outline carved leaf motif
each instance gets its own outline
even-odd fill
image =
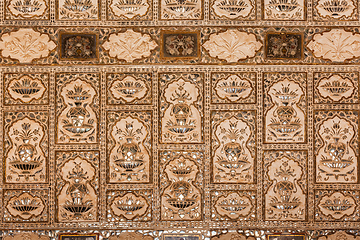
[[[256,39],[255,35],[251,33],[241,32],[237,30],[232,29],[225,32],[211,35],[209,40],[202,45],[209,53],[211,57],[218,57],[219,59],[223,59],[229,62],[236,62],[240,60],[249,58],[254,57],[257,51],[262,47],[262,43]]]
[[[123,216],[127,219],[131,220],[138,216],[141,216],[145,214],[149,206],[149,205],[144,197],[140,196],[136,196],[136,195],[132,193],[128,193],[121,197],[120,196],[115,198],[111,205],[111,208],[116,216]]]
[[[313,53],[315,57],[333,61],[334,62],[343,62],[350,59],[360,57],[360,34],[356,33],[348,32],[343,29],[332,29],[332,31],[315,34],[313,38],[307,45],[307,46]]]
[[[228,233],[220,235],[220,236],[213,237],[212,240],[255,240],[255,238],[253,237],[247,237],[238,233],[234,232],[228,232]]]
[[[15,99],[15,100],[18,99],[25,103],[28,103],[35,99],[37,100],[41,98],[46,89],[42,82],[39,79],[35,78],[34,79],[29,76],[25,75],[18,79],[16,79],[12,80],[9,84],[8,91],[11,97]]]
[[[6,207],[11,215],[16,216],[14,217],[18,216],[23,219],[27,220],[33,217],[34,216],[39,216],[43,211],[45,207],[43,202],[40,198],[35,196],[35,197],[30,194],[26,192],[24,193],[23,193],[19,196],[15,196],[10,199]]]
[[[321,212],[327,216],[329,215],[333,217],[335,219],[340,219],[346,215],[349,216],[353,214],[355,210],[356,206],[355,200],[350,196],[346,196],[339,192],[335,192],[329,196],[324,196],[320,201],[319,205],[318,205]]]
[[[235,19],[241,17],[246,17],[250,14],[253,7],[251,1],[247,0],[236,0],[232,1],[224,0],[216,0],[212,6],[214,10],[215,14],[221,17],[225,17],[229,19]]]
[[[8,8],[11,13],[16,17],[20,16],[24,18],[28,18],[39,17],[44,14],[44,13],[47,8],[46,2],[43,0],[11,0],[9,5]]]
[[[48,236],[44,235],[39,235],[35,233],[29,232],[23,232],[16,234],[12,236],[9,235],[4,237],[4,240],[22,240],[26,239],[31,240],[49,240],[50,238]]]
[[[328,17],[335,19],[339,19],[343,17],[347,18],[352,16],[354,12],[355,8],[354,4],[352,0],[320,0],[317,5],[316,8],[320,16],[325,18]]]
[[[220,215],[229,217],[231,219],[236,219],[241,216],[245,216],[249,214],[253,206],[250,199],[249,198],[245,196],[241,196],[237,193],[233,192],[235,193],[231,193],[225,197],[226,196],[222,196],[215,202],[215,207],[217,211]]]
[[[126,101],[128,103],[132,102],[137,99],[141,99],[145,96],[148,91],[148,88],[145,82],[141,79],[137,79],[131,76],[126,76],[126,77],[120,80],[118,80],[114,81],[110,88],[110,90],[115,99],[122,99]]]
[[[215,87],[216,92],[219,97],[223,99],[227,99],[231,101],[231,102],[235,102],[240,99],[244,99],[248,97],[251,93],[253,90],[251,84],[248,79],[243,79],[236,75],[231,75],[225,79],[220,79],[217,83]]]
[[[333,234],[325,236],[322,236],[317,239],[319,240],[360,240],[360,236],[356,236],[349,234],[344,231],[338,231]]]
[[[33,59],[49,56],[51,50],[55,49],[56,45],[49,37],[47,34],[42,34],[31,29],[23,28],[15,32],[7,33],[2,35],[0,43],[0,50],[2,50],[1,55],[4,57],[8,57],[19,60],[20,63],[31,63]]]
[[[322,97],[327,98],[327,97],[334,101],[339,101],[344,98],[350,98],[354,91],[354,84],[347,78],[343,78],[339,75],[333,75],[329,78],[322,78],[317,87],[317,88],[319,92]]]
[[[113,236],[109,237],[109,240],[153,240],[153,237],[149,236],[145,236],[139,233],[133,232],[124,232],[117,236]]]
[[[111,9],[115,15],[120,17],[123,16],[127,18],[128,19],[132,19],[136,17],[137,16],[144,16],[148,12],[149,6],[147,0],[137,0],[133,1],[125,0],[113,0],[111,5],[110,6]]]
[[[105,50],[109,51],[110,57],[115,57],[120,60],[124,60],[129,63],[133,62],[136,59],[140,59],[144,57],[150,57],[151,51],[155,49],[158,45],[148,34],[143,34],[138,32],[134,32],[132,29],[128,29],[125,33],[112,34],[109,36],[109,40],[102,45]]]

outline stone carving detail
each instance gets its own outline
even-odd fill
[[[353,82],[349,79],[347,78],[343,78],[339,75],[333,75],[329,78],[322,78],[318,84],[317,89],[322,97],[325,98],[329,97],[332,101],[337,102],[344,98],[345,99],[351,97],[355,89],[354,86]]]
[[[209,53],[210,56],[216,58],[216,57],[220,59],[225,60],[230,63],[237,62],[245,59],[250,58],[255,56],[258,50],[262,47],[262,43],[256,39],[256,35],[249,33],[239,31],[235,29],[231,29],[224,32],[211,34],[209,40],[204,43],[203,46]]]
[[[215,0],[215,1],[212,6],[213,9],[216,15],[220,17],[224,17],[228,19],[232,19],[243,18],[249,16],[254,7],[253,6],[251,1],[249,0]]]
[[[337,29],[339,28],[327,31],[320,33],[314,35],[312,40],[307,44],[307,48],[309,48],[313,53],[315,57],[320,58],[334,62],[343,62],[355,58],[360,57],[360,34],[346,31],[343,29]]]
[[[287,220],[305,220],[306,197],[298,182],[301,178],[303,174],[303,170],[299,163],[285,156],[284,156],[273,161],[269,166],[267,170],[267,176],[272,182],[265,195],[265,220],[278,220],[282,221]]]
[[[225,215],[231,219],[236,219],[240,217],[241,216],[247,216],[251,211],[253,207],[253,204],[251,203],[251,199],[245,196],[240,196],[238,193],[234,192],[229,194],[229,195],[225,197],[223,196],[218,199],[215,204],[215,207],[218,213],[223,216]]]
[[[108,40],[102,46],[105,50],[109,51],[110,57],[116,58],[120,60],[124,60],[128,63],[134,62],[134,60],[148,57],[151,55],[151,51],[155,49],[158,45],[150,36],[149,34],[144,34],[137,32],[135,32],[131,29],[127,29],[127,31],[123,33],[114,34],[114,33],[109,36]]]
[[[127,76],[121,80],[117,80],[113,82],[110,88],[110,90],[115,99],[122,99],[128,103],[132,102],[137,99],[139,100],[143,98],[147,93],[149,89],[148,88],[144,80],[142,79],[137,79],[131,76]]]
[[[161,11],[160,15],[160,19],[164,20],[177,19],[202,19],[203,16],[202,11],[202,1],[200,0],[160,0],[160,7]]]
[[[12,146],[6,155],[6,179],[8,183],[42,183],[46,181],[46,166],[47,158],[42,148],[42,143],[46,135],[42,124],[35,120],[26,117],[16,121],[9,127],[9,131],[8,133]]]
[[[47,8],[47,3],[43,0],[11,0],[8,6],[8,8],[12,15],[16,16],[14,17],[19,17],[19,16],[26,19],[29,19],[42,16],[44,14],[48,7]]]
[[[254,157],[250,151],[248,144],[250,138],[253,134],[249,125],[244,121],[233,116],[220,122],[217,126],[215,132],[215,136],[219,144],[214,153],[213,160],[213,167],[215,182],[222,183],[249,183],[253,182],[253,175]]]
[[[161,120],[162,142],[169,143],[196,143],[201,142],[202,136],[201,130],[202,128],[202,117],[200,111],[194,104],[198,99],[200,94],[199,89],[195,84],[182,78],[179,79],[168,84],[164,92],[164,98],[169,104],[165,111]]]
[[[150,6],[147,0],[112,0],[110,7],[110,8],[115,15],[119,17],[124,17],[127,19],[133,19],[137,16],[142,16],[146,15]]]
[[[253,90],[251,83],[248,79],[243,79],[236,75],[231,75],[225,79],[220,79],[217,83],[215,87],[216,92],[218,96],[222,99],[227,99],[232,102],[236,102],[240,99],[244,99],[250,96],[250,95]]]
[[[298,105],[302,97],[305,93],[298,83],[286,78],[273,84],[270,88],[267,94],[271,97],[272,106],[265,114],[266,142],[272,143],[277,142],[295,142],[304,141],[305,129],[305,113]]]
[[[319,240],[360,240],[360,236],[356,236],[349,234],[344,231],[337,231],[336,233],[330,234],[326,236],[322,236],[317,239]]]
[[[110,152],[110,182],[128,183],[131,182],[148,182],[150,179],[149,173],[150,157],[150,153],[145,144],[145,140],[147,140],[149,133],[146,125],[142,121],[134,117],[129,116],[119,119],[113,126],[110,134],[116,143]]]
[[[264,0],[264,19],[273,20],[305,20],[304,2],[303,0]]]
[[[193,160],[180,155],[180,156],[168,162],[168,163],[165,167],[164,172],[169,183],[162,193],[161,196],[161,215],[162,220],[170,220],[174,221],[179,220],[200,220],[202,217],[201,194],[199,189],[194,184],[195,181],[199,172],[199,168]]]
[[[9,84],[7,89],[10,96],[15,100],[19,100],[23,102],[24,103],[28,103],[32,101],[32,100],[36,100],[40,99],[43,95],[46,89],[41,80],[39,79],[33,78],[27,75],[25,75],[17,79],[13,79]]]
[[[88,161],[78,156],[77,157],[66,162],[61,167],[59,173],[62,180],[66,183],[62,185],[60,192],[57,197],[58,207],[58,220],[61,222],[86,221],[96,221],[97,217],[97,193],[94,187],[93,183],[96,176],[96,168]]]
[[[10,198],[6,207],[10,214],[15,217],[19,217],[23,219],[27,220],[33,217],[34,216],[40,216],[43,211],[45,207],[43,202],[40,198],[36,196],[32,196],[32,195],[26,192],[25,192],[21,194],[21,195]]]
[[[150,236],[146,236],[139,233],[133,232],[122,232],[121,234],[117,236],[113,236],[109,237],[109,240],[153,240],[154,238]]]
[[[266,42],[265,57],[268,59],[301,59],[303,55],[303,35],[298,33],[275,32],[276,33],[270,33],[266,34]]]
[[[355,135],[355,128],[349,120],[335,116],[323,121],[319,128],[318,133],[321,138],[323,143],[316,155],[316,168],[317,182],[327,183],[328,182],[334,182],[338,183],[342,182],[349,183],[349,182],[356,183],[358,179],[357,178],[358,167],[357,164],[357,157],[353,148],[351,142]]]
[[[98,0],[58,0],[58,14],[59,20],[97,20],[98,18],[98,3],[99,5]]]
[[[131,220],[138,216],[141,216],[145,214],[149,206],[146,199],[144,197],[140,196],[136,196],[136,195],[132,193],[128,193],[121,197],[119,196],[114,199],[111,205],[111,208],[114,214],[118,216],[122,216],[129,220]]]
[[[44,235],[40,235],[36,233],[32,232],[19,232],[21,233],[17,233],[12,236],[10,235],[4,236],[3,240],[22,240],[26,239],[31,240],[49,240],[50,238],[48,236]]]
[[[345,18],[349,18],[353,15],[355,11],[355,7],[353,1],[351,0],[319,0],[315,8],[320,16],[324,18],[337,19]]]
[[[96,91],[90,83],[79,78],[74,81],[68,82],[61,90],[60,94],[66,106],[60,114],[57,120],[58,125],[57,130],[57,139],[58,143],[67,143],[71,142],[78,143],[96,143],[97,139],[97,117],[91,105],[93,102],[96,95]]]
[[[17,60],[21,63],[31,63],[35,59],[49,56],[50,52],[56,48],[56,44],[51,40],[47,34],[42,34],[37,32],[30,28],[22,28],[15,32],[6,33],[1,36],[0,47],[2,57],[9,57]]]
[[[211,238],[211,240],[255,240],[255,238],[253,237],[247,237],[244,235],[240,234],[236,232],[229,232],[225,234],[224,234]]]
[[[318,206],[320,210],[323,214],[328,216],[329,215],[335,219],[340,219],[345,216],[349,216],[353,214],[355,210],[356,206],[355,200],[350,196],[343,195],[341,192],[335,192],[332,194],[323,196],[320,201]]]

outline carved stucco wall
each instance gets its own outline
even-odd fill
[[[101,239],[117,240],[126,239],[160,239],[164,233],[200,234],[202,239],[231,240],[259,240],[272,233],[305,233],[307,239],[330,240],[360,240],[359,97],[360,22],[358,0],[55,0],[1,0],[0,5],[0,113],[1,141],[0,228],[4,240],[55,240],[62,232],[81,233],[98,233]]]

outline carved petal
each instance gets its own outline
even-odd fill
[[[229,62],[236,62],[241,59],[245,59],[247,58],[254,57],[257,51],[261,48],[262,44],[261,42],[257,40],[255,35],[251,33],[241,32],[237,30],[232,29],[222,33],[216,34],[212,34],[209,40],[202,45],[209,53],[211,57],[218,57],[219,59],[223,59]]]
[[[332,29],[332,31],[315,34],[313,38],[307,45],[307,46],[313,53],[315,57],[320,58],[331,60],[333,62],[343,62],[353,58],[360,57],[360,34],[356,33],[348,32],[342,29]]]
[[[150,57],[151,51],[155,49],[158,45],[155,41],[151,39],[150,35],[141,33],[135,32],[131,29],[128,29],[125,33],[112,34],[109,36],[109,40],[102,45],[104,49],[109,51],[110,57],[115,57],[120,60],[124,60],[130,63],[136,59],[140,59],[144,57]]]
[[[20,63],[30,63],[34,59],[48,56],[51,50],[55,49],[56,45],[49,37],[47,34],[42,34],[31,29],[23,28],[15,32],[7,33],[2,35],[0,43],[0,50],[2,50],[1,55],[4,57],[8,57],[19,60]]]

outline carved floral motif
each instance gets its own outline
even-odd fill
[[[267,176],[272,182],[265,195],[265,220],[305,220],[306,197],[304,192],[298,182],[301,178],[303,174],[303,170],[299,163],[285,156],[277,159],[270,164],[267,170]]]
[[[360,34],[346,31],[343,29],[333,29],[326,32],[318,33],[314,35],[312,40],[307,44],[307,48],[309,48],[313,53],[315,57],[320,58],[334,62],[343,62],[355,58],[360,57]]]
[[[254,7],[253,6],[251,1],[249,0],[217,0],[213,3],[212,7],[216,15],[220,17],[224,17],[229,19],[244,18],[250,15],[251,12]]]
[[[211,238],[211,240],[255,240],[255,238],[253,237],[247,237],[244,235],[240,234],[236,232],[229,232],[225,234],[224,234]]]
[[[149,34],[143,34],[138,32],[134,32],[132,29],[128,29],[123,33],[114,34],[116,33],[111,34],[108,39],[102,46],[105,50],[109,51],[110,57],[115,57],[120,60],[124,60],[129,63],[133,62],[136,59],[141,59],[145,57],[149,57],[151,55],[151,51],[155,49],[158,45],[150,36]]]
[[[128,19],[133,19],[137,16],[142,16],[146,15],[150,6],[147,0],[112,0],[110,7],[110,8],[116,16],[120,17],[122,16]]]
[[[115,99],[122,99],[128,103],[132,102],[137,99],[139,100],[143,98],[147,93],[149,89],[143,79],[137,79],[131,76],[127,76],[123,78],[124,79],[114,81],[111,86],[110,90]]]
[[[326,195],[322,197],[320,201],[318,206],[321,212],[325,215],[329,215],[335,219],[340,219],[345,216],[349,216],[353,214],[355,210],[356,206],[355,200],[350,196],[345,195],[340,192],[335,192],[330,195],[331,196]]]
[[[264,0],[264,17],[265,19],[274,20],[304,20],[304,1],[302,0]]]
[[[47,240],[51,239],[49,237],[45,235],[41,235],[33,232],[21,232],[13,235],[10,235],[4,236],[4,240],[26,240],[24,239],[31,240]]]
[[[20,100],[24,103],[28,103],[34,100],[40,99],[43,95],[46,89],[41,80],[25,75],[18,79],[14,79],[9,83],[8,88],[9,95],[15,100],[19,99]]]
[[[251,199],[246,196],[242,196],[235,192],[234,192],[232,193],[231,193],[225,197],[223,196],[219,197],[215,204],[215,208],[220,215],[229,217],[231,219],[236,219],[240,217],[241,216],[247,216],[251,211],[254,206],[253,205]]]
[[[20,16],[27,19],[42,16],[45,12],[47,8],[47,3],[43,0],[11,0],[8,6],[8,8],[12,15],[18,17]]]
[[[117,236],[113,236],[109,237],[109,240],[153,240],[154,238],[150,236],[146,236],[136,232],[122,232],[121,234]]]
[[[245,59],[250,58],[255,56],[258,50],[262,47],[262,43],[256,39],[255,35],[251,33],[242,32],[235,29],[231,29],[224,32],[211,34],[209,40],[204,43],[203,46],[209,53],[211,57],[217,58],[225,60],[230,63]]]
[[[357,157],[353,148],[350,143],[355,135],[355,129],[351,123],[351,122],[346,119],[335,116],[323,121],[319,128],[318,132],[323,142],[323,144],[316,155],[316,166],[317,182],[337,182],[335,183],[344,182],[350,182],[357,183]]]
[[[160,18],[164,20],[165,19],[201,19],[202,17],[202,1],[200,0],[160,0],[161,13]]]
[[[129,220],[131,220],[138,216],[141,216],[145,214],[149,206],[148,202],[147,201],[144,197],[140,196],[136,196],[136,195],[132,193],[128,193],[121,197],[119,196],[114,199],[111,205],[111,208],[114,214],[118,216],[122,216]]]
[[[12,216],[17,217],[17,216],[23,219],[27,220],[35,216],[40,216],[43,211],[45,207],[45,206],[41,198],[32,195],[27,192],[25,192],[17,196],[11,197],[6,206],[7,209]]]
[[[252,93],[253,89],[251,82],[247,79],[243,79],[241,78],[237,75],[231,75],[225,79],[220,79],[216,84],[215,89],[218,96],[222,99],[227,99],[232,102],[236,102],[240,99],[244,99],[248,97]]]
[[[324,236],[319,237],[318,240],[360,240],[360,236],[356,236],[349,234],[344,231],[338,231],[334,233]]]
[[[351,0],[319,0],[315,8],[320,16],[324,18],[330,18],[334,19],[349,18],[353,15],[355,11],[355,7],[353,1]]]
[[[6,33],[1,36],[0,47],[2,57],[9,57],[17,60],[21,63],[31,63],[35,59],[44,57],[48,57],[51,51],[55,49],[56,45],[49,37],[47,34],[42,34],[33,30],[29,28],[22,28],[15,32]]]
[[[350,98],[352,95],[355,89],[353,82],[349,79],[347,78],[343,78],[339,75],[333,75],[329,78],[324,78],[320,80],[318,84],[317,89],[322,97],[325,98],[329,98],[333,101],[337,102],[343,99]]]
[[[58,11],[59,19],[62,20],[94,20],[98,19],[98,0],[58,0],[59,2]]]

